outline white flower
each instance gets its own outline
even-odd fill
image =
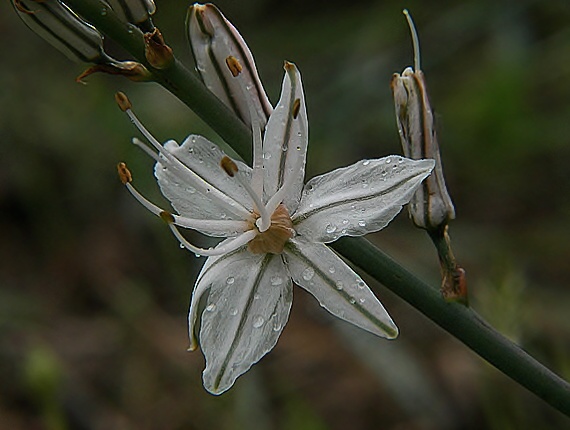
[[[198,346],[195,330],[200,298],[209,290],[201,325],[199,343],[207,361],[202,381],[210,393],[219,394],[229,389],[236,379],[273,348],[287,321],[291,305],[293,282],[314,295],[322,306],[334,315],[382,337],[393,338],[399,333],[397,327],[365,282],[326,245],[342,236],[359,236],[382,229],[409,200],[420,183],[432,171],[433,160],[411,160],[397,156],[361,161],[314,178],[303,186],[307,144],[307,118],[300,74],[293,64],[287,62],[280,101],[269,118],[262,143],[260,127],[253,123],[253,168],[229,158],[215,145],[203,137],[190,135],[181,146],[170,140],[162,145],[148,133],[124,102],[123,108],[157,151],[158,156],[134,138],[135,143],[142,147],[156,159],[155,174],[162,192],[170,201],[178,214],[166,212],[144,199],[132,186],[130,174],[123,163],[118,166],[122,180],[138,200],[152,212],[165,220],[181,244],[192,252],[208,257],[196,281],[189,312],[190,350]],[[214,248],[200,250],[185,240],[176,226],[194,229],[206,235],[226,238]]]

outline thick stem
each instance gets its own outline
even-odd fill
[[[418,279],[365,239],[361,238],[343,238],[332,245],[334,249],[413,306],[500,370],[566,415],[570,416],[570,385],[512,342],[507,339],[483,321],[473,310],[458,303],[446,302],[438,291]],[[150,67],[144,56],[144,44],[141,32],[123,23],[112,13],[100,14],[104,4],[97,0],[66,0],[67,4],[109,37],[120,44],[156,75],[157,81],[192,109],[247,161],[251,161],[251,131],[218,99],[209,92],[202,83],[177,61],[167,69],[158,70]]]

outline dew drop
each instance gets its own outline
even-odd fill
[[[237,308],[231,308],[230,310],[230,314],[231,316],[235,316],[239,313],[238,312]]]
[[[254,328],[258,328],[262,327],[265,321],[263,317],[260,315],[258,315],[253,318],[253,326]]]
[[[365,303],[366,299],[364,298],[360,298],[359,301],[361,304]]]
[[[349,220],[347,219],[343,219],[342,222],[343,225],[347,225],[349,222]]]
[[[280,322],[276,319],[274,319],[273,324],[273,331],[277,332],[281,330],[282,328],[282,326]]]
[[[362,163],[363,166],[365,166],[369,165],[370,161],[371,160],[363,160]]]
[[[271,285],[276,286],[278,286],[282,284],[283,283],[283,279],[279,276],[274,276],[270,278],[270,281]]]
[[[315,273],[313,268],[312,267],[308,267],[303,271],[302,276],[302,278],[307,281],[311,280],[313,278],[314,274]]]
[[[368,189],[369,184],[367,182],[363,181],[362,184],[362,188],[366,189],[367,187]]]
[[[357,301],[353,298],[352,298],[349,300],[351,304],[355,304],[356,302]]]
[[[337,289],[338,290],[342,290],[344,286],[342,281],[337,281],[335,284],[335,285]]]
[[[202,257],[201,256],[200,254],[196,253],[195,252],[195,257],[198,258]]]
[[[357,279],[357,285],[359,289],[364,289],[364,288],[366,285],[364,281],[359,279],[358,281]]]
[[[392,158],[386,158],[385,162],[386,164],[390,164],[392,160],[390,159]]]
[[[336,226],[332,224],[327,224],[325,228],[326,233],[334,233],[336,230]]]
[[[212,303],[213,304],[210,304],[204,309],[209,312],[213,312],[215,310],[216,306],[216,305]]]
[[[226,279],[226,284],[231,285],[235,282],[235,278],[231,276]]]
[[[333,274],[334,272],[335,274],[336,270],[335,266],[330,266],[328,269],[329,273]]]
[[[285,152],[288,150],[288,146],[286,143],[282,145],[281,149],[284,153]]]
[[[185,249],[185,245],[182,243],[180,243],[179,246],[181,249]]]
[[[358,220],[358,224],[360,227],[364,227],[366,226],[366,222],[364,220],[360,220],[359,222]]]
[[[185,191],[190,194],[193,194],[197,191],[192,187],[187,187],[186,186]]]
[[[271,155],[272,157],[271,153],[267,152],[266,152],[263,154],[263,158],[267,160],[271,159]]]

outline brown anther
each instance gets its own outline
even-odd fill
[[[297,119],[300,109],[300,99],[298,98],[294,100],[292,109],[292,113],[293,119]]]
[[[235,175],[238,171],[238,167],[236,163],[230,158],[228,156],[224,156],[219,164],[229,177],[234,177]]]
[[[226,59],[226,64],[231,73],[233,77],[237,77],[241,72],[243,68],[239,61],[236,57],[229,55]]]
[[[115,100],[120,109],[124,112],[128,110],[132,109],[132,105],[130,101],[126,95],[122,92],[118,91],[120,92],[115,93]]]
[[[130,171],[124,162],[121,162],[117,164],[117,169],[119,177],[124,186],[125,185],[132,182],[132,175]]]
[[[173,224],[175,221],[174,217],[170,212],[166,211],[161,211],[159,215],[162,220],[168,224]]]
[[[282,253],[286,242],[293,237],[293,224],[288,211],[284,205],[280,204],[272,215],[271,218],[271,226],[265,231],[260,233],[248,243],[248,250],[255,254],[267,253],[276,254]]]
[[[123,62],[119,62],[110,64],[99,64],[92,66],[87,69],[76,78],[76,83],[84,83],[83,79],[93,74],[98,72],[115,75],[120,75],[125,77],[134,82],[143,82],[151,80],[151,74],[145,66],[137,62],[131,61],[127,61]]]
[[[173,50],[166,44],[162,35],[158,28],[154,28],[153,32],[146,33],[144,34],[145,46],[145,57],[152,66],[157,69],[162,69],[166,68],[172,64],[174,60]]]

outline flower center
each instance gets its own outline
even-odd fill
[[[248,250],[255,254],[267,253],[276,254],[282,253],[285,243],[294,236],[293,224],[289,213],[286,207],[281,203],[275,210],[271,216],[271,224],[267,230],[258,233],[248,244]],[[253,228],[258,229],[254,225]]]

